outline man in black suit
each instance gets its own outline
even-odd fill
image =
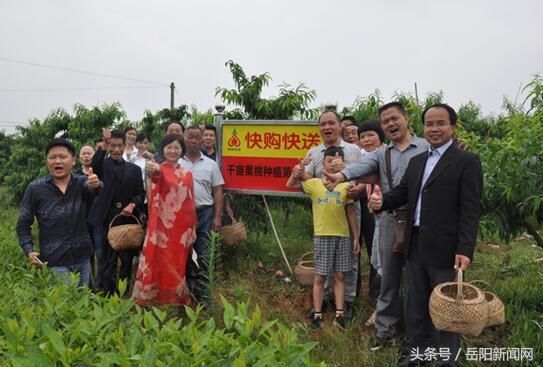
[[[115,252],[107,240],[107,231],[108,225],[114,217],[120,213],[123,217],[117,224],[121,224],[129,217],[143,208],[145,193],[142,179],[141,170],[137,165],[124,161],[122,157],[125,147],[125,134],[117,129],[111,132],[104,130],[104,139],[110,155],[106,158],[106,152],[98,148],[95,154],[91,165],[95,173],[101,177],[104,186],[94,201],[87,220],[95,229],[95,250],[98,262],[97,288],[102,289],[108,294],[114,293],[117,287],[115,280],[117,259],[121,258],[120,279],[130,277],[133,258],[138,251],[125,251]]]
[[[400,185],[383,195],[378,188],[370,197],[369,204],[374,210],[389,210],[408,203],[408,235],[409,241],[404,250],[406,258],[406,350],[410,353],[399,360],[398,366],[406,366],[424,364],[423,357],[426,348],[445,348],[450,354],[449,359],[441,358],[440,365],[454,365],[459,348],[459,334],[436,331],[429,314],[428,303],[431,292],[436,285],[455,279],[455,270],[461,269],[466,270],[471,262],[476,242],[480,211],[480,202],[483,184],[481,164],[478,156],[465,150],[461,150],[452,142],[457,120],[456,111],[446,104],[435,104],[423,111],[424,135],[431,146],[429,150],[412,158],[402,179]],[[438,355],[445,358],[445,353]]]

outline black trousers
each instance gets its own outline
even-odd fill
[[[114,250],[106,239],[106,245],[101,269],[103,285],[103,290],[107,295],[111,295],[117,291],[117,264],[120,260],[120,265],[118,275],[119,280],[125,280],[130,281],[130,277],[132,273],[132,265],[134,257],[138,255],[138,250],[129,250],[117,252]],[[126,290],[129,291],[129,284],[127,284]]]
[[[361,211],[361,227],[359,243],[361,244],[364,242],[369,263],[369,274],[368,283],[370,300],[374,306],[376,303],[380,288],[380,278],[378,275],[377,271],[371,264],[371,258],[375,225],[375,218],[373,214],[369,212],[367,205],[367,198],[365,196],[360,199]],[[361,282],[361,271],[359,271],[359,282]],[[358,285],[356,290],[360,290],[360,285]],[[360,265],[358,269],[361,269]]]
[[[418,247],[418,230],[414,229],[411,239],[410,253],[405,265],[405,280],[406,324],[405,328],[406,342],[406,346],[409,351],[418,348],[419,354],[423,354],[426,348],[432,347],[439,351],[439,348],[447,348],[450,353],[450,361],[440,361],[441,365],[455,365],[454,360],[458,353],[460,342],[460,334],[436,330],[433,324],[429,312],[429,298],[434,287],[441,283],[455,280],[456,274],[454,268],[437,268],[421,265],[418,260],[418,253],[423,250]]]
[[[105,236],[104,237],[105,244],[103,250],[98,266],[99,277],[101,280],[101,285],[106,295],[111,295],[117,291],[117,280],[129,280],[132,273],[132,265],[134,257],[138,255],[139,250],[115,251],[111,246],[107,238],[107,234],[108,228],[106,227],[104,231]],[[114,216],[120,212],[120,210],[112,210],[108,219],[108,224]],[[120,218],[118,224],[132,223],[132,219]],[[119,271],[117,275],[117,265],[120,261]],[[127,291],[129,290],[128,283],[127,285]]]

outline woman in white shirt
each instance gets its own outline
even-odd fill
[[[135,158],[138,154],[138,150],[135,145],[137,136],[137,129],[132,126],[128,126],[124,131],[126,138],[126,145],[125,150],[123,154],[123,159],[128,162],[134,163]]]

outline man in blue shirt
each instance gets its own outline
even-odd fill
[[[76,162],[74,145],[63,139],[55,139],[46,146],[46,157],[49,174],[33,181],[27,186],[21,205],[19,218],[17,224],[16,229],[20,245],[31,263],[37,266],[47,265],[51,271],[59,275],[64,276],[69,273],[76,273],[80,275],[79,286],[88,285],[90,274],[90,259],[92,252],[92,243],[87,229],[86,218],[86,203],[88,198],[94,195],[100,185],[99,178],[90,170],[87,175],[72,175],[72,169]],[[31,233],[31,227],[34,221],[36,216],[39,227],[39,252],[35,251]]]

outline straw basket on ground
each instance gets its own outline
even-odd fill
[[[314,278],[314,271],[315,269],[313,260],[306,260],[307,256],[313,254],[312,252],[308,252],[300,257],[295,267],[294,273],[297,280],[301,285],[312,285]]]
[[[500,299],[495,293],[487,291],[483,291],[485,299],[487,303],[488,311],[488,317],[486,325],[487,327],[499,325],[503,324],[505,321],[505,307],[503,303]],[[472,284],[476,283],[485,285],[486,287],[490,287],[489,284],[481,280],[475,280],[469,283]]]
[[[232,223],[231,225],[223,225],[220,231],[220,235],[222,239],[225,244],[231,246],[235,245],[244,240],[247,240],[247,231],[245,225],[234,218],[233,212],[229,205],[228,207],[227,205],[226,210],[231,219]]]
[[[130,224],[114,225],[114,222],[122,215],[120,214],[113,218],[109,225],[108,234],[107,238],[111,246],[115,251],[134,250],[140,249],[143,243],[145,235],[142,225],[138,218],[132,215],[130,218],[134,219],[136,223]]]
[[[463,283],[462,274],[462,270],[458,270],[456,282],[448,282],[440,284],[433,289],[429,303],[429,310],[434,325],[437,329],[472,336],[478,336],[486,325],[488,317],[488,306],[483,293],[480,289],[473,285],[468,283]]]
[[[220,235],[226,245],[232,246],[237,244],[242,241],[247,239],[247,233],[245,225],[243,223],[235,221],[232,225],[227,225],[223,226],[220,232]]]
[[[502,325],[505,321],[505,307],[502,301],[494,293],[485,291],[484,294],[487,302],[488,312],[488,317],[486,325],[487,327],[491,326]]]

